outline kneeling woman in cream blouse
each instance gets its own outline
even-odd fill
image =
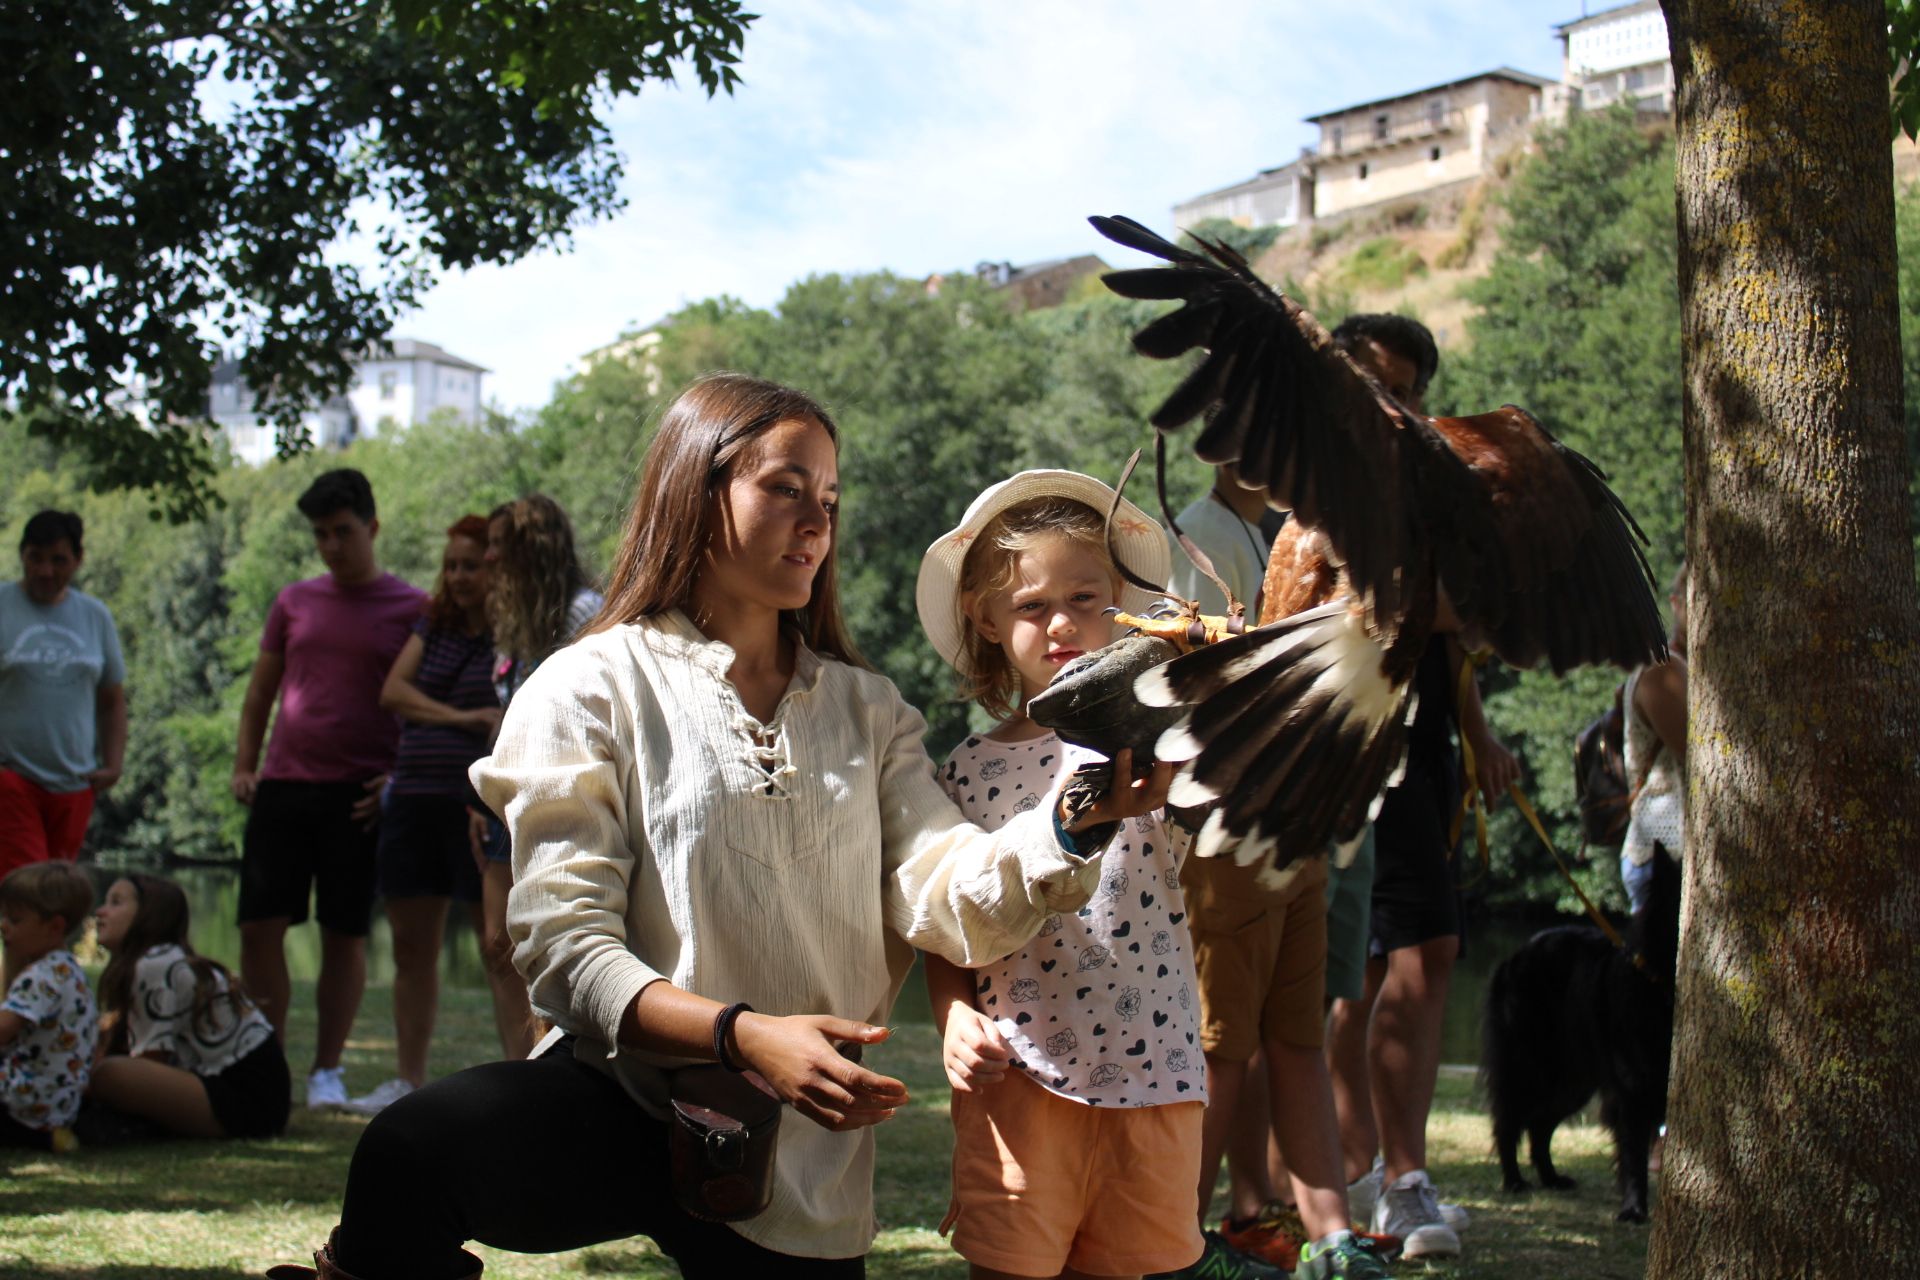
[[[844,1058],[838,1044],[874,1045],[917,946],[969,967],[1010,952],[1034,936],[1049,913],[1081,907],[1099,880],[1098,858],[1062,826],[1054,795],[991,835],[966,823],[938,786],[922,746],[923,718],[853,653],[839,611],[833,558],[838,500],[837,433],[826,411],[803,394],[755,379],[723,374],[696,383],[669,408],[649,452],[602,615],[584,638],[548,659],[513,701],[493,753],[472,769],[480,794],[511,828],[514,874],[507,924],[536,1007],[570,1036],[529,1059],[464,1070],[394,1103],[368,1126],[353,1159],[339,1227],[317,1258],[322,1275],[445,1280],[478,1274],[464,1241],[542,1253],[637,1235],[651,1236],[688,1277],[859,1277],[874,1233],[872,1128],[908,1101],[902,1083]],[[675,1208],[668,1177],[665,1068],[714,1058],[716,1019],[738,1001],[750,1005],[724,1033],[725,1056],[758,1072],[795,1111],[779,1135],[772,1204],[759,1216],[727,1226],[698,1221]],[[1079,829],[1151,811],[1164,801],[1165,768],[1101,801]]]

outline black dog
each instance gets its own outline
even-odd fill
[[[1515,1158],[1520,1134],[1528,1135],[1532,1162],[1546,1188],[1569,1189],[1575,1182],[1554,1169],[1549,1146],[1555,1129],[1600,1092],[1603,1121],[1613,1134],[1621,1205],[1617,1221],[1644,1222],[1648,1216],[1648,1152],[1666,1111],[1681,884],[1679,865],[1657,846],[1649,897],[1627,930],[1628,950],[1617,949],[1598,929],[1589,925],[1557,927],[1539,932],[1496,969],[1489,983],[1483,1028],[1482,1084],[1490,1104],[1495,1144],[1508,1192],[1524,1192],[1528,1187]]]

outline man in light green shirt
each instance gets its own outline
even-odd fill
[[[1218,575],[1245,605],[1249,625],[1258,623],[1260,594],[1272,537],[1261,528],[1262,517],[1268,513],[1265,490],[1243,488],[1232,464],[1218,466],[1213,488],[1176,517],[1181,530],[1209,556]],[[1183,599],[1198,600],[1203,614],[1224,615],[1228,606],[1218,587],[1198,570],[1169,531],[1172,550],[1171,590]]]
[[[69,584],[82,563],[82,520],[76,513],[42,510],[28,521],[20,541],[21,580],[0,584],[0,873],[47,858],[76,858],[98,793],[104,793],[120,776],[127,734],[123,660],[114,621],[103,603]]]

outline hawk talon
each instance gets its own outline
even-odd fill
[[[1174,644],[1184,651],[1201,647],[1244,633],[1247,627],[1243,605],[1236,604],[1227,617],[1200,614],[1197,602],[1182,601],[1180,610],[1165,617],[1144,618],[1116,609],[1108,610],[1115,623],[1144,635]]]

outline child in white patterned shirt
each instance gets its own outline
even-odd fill
[[[975,1280],[1009,1276],[1133,1276],[1185,1267],[1203,1253],[1194,1206],[1207,1075],[1197,1037],[1200,1012],[1178,875],[1184,847],[1157,814],[1124,823],[1105,851],[1101,887],[1084,910],[1052,916],[1024,949],[972,971],[928,955],[928,979],[953,1096],[953,1201],[946,1223]],[[1003,719],[991,732],[966,738],[938,774],[942,784],[969,819],[990,830],[1039,803],[1062,775],[1094,758],[1028,719],[1022,707],[1071,659],[1110,643],[1115,631],[1106,611],[1121,602],[1122,582],[1107,549],[1104,514],[1115,495],[1095,479],[1065,471],[1031,471],[992,487],[973,503],[960,526],[932,545],[923,561],[917,593],[922,623],[937,651],[959,671],[969,698]],[[1164,581],[1169,551],[1161,529],[1124,502],[1114,517],[1115,545],[1132,571]],[[1151,599],[1129,588],[1128,608],[1143,613]]]
[[[0,882],[0,940],[4,941],[6,992],[0,1015],[0,1146],[25,1146],[64,1153],[77,1145],[70,1128],[78,1113],[94,1057],[97,1032],[96,1006],[84,973],[69,947],[90,913],[94,894],[86,876],[70,863],[50,860],[18,868]]]

